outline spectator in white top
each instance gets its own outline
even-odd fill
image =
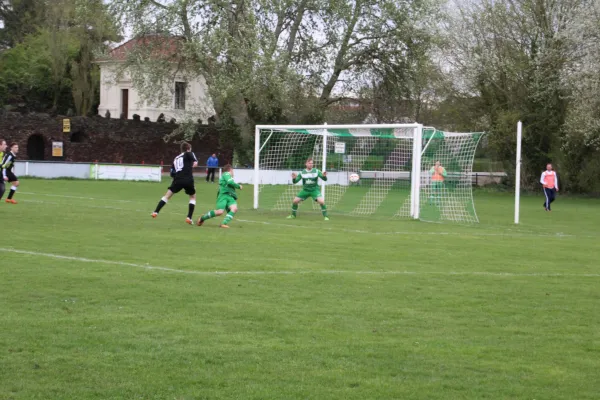
[[[551,163],[548,163],[546,167],[546,171],[543,172],[540,179],[540,182],[543,186],[545,197],[544,207],[546,211],[551,211],[551,203],[555,200],[556,194],[559,190],[558,183],[558,178],[556,172],[554,171]]]

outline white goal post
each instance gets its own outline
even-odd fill
[[[327,182],[322,182],[322,193],[330,211],[358,215],[369,215],[378,214],[387,216],[429,220],[448,220],[460,222],[478,222],[473,203],[471,176],[474,154],[482,133],[448,133],[416,124],[319,125],[257,125],[255,131],[254,194],[254,208],[288,212],[292,200],[301,187],[292,183],[291,173],[303,170],[306,158],[313,158],[315,167],[328,172]],[[352,182],[348,179],[353,173],[359,176],[358,182]],[[300,212],[312,210],[310,206],[305,205]],[[314,204],[312,209],[319,210]]]

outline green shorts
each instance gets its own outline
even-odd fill
[[[432,181],[432,189],[436,190],[441,189],[444,187],[444,181]]]
[[[305,200],[309,197],[312,197],[315,201],[319,198],[323,197],[321,193],[320,189],[308,190],[304,190],[303,188],[297,195],[297,197],[304,201]]]
[[[229,195],[219,195],[217,199],[216,208],[218,210],[228,210],[233,206],[237,206],[237,200],[231,196]]]

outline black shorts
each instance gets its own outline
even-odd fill
[[[180,192],[183,189],[187,195],[194,195],[196,192],[194,183],[194,179],[174,179],[170,187],[168,188],[171,192],[176,193]]]
[[[8,182],[14,182],[18,181],[18,177],[11,171],[6,171],[6,175],[8,179]]]

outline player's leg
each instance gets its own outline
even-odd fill
[[[549,196],[548,191],[549,189],[544,187],[543,189],[545,198],[544,207],[546,211],[548,211],[549,203]]]
[[[197,220],[197,224],[198,226],[202,226],[205,221],[212,218],[222,215],[225,211],[224,209],[217,209],[209,211],[203,215]]]
[[[547,207],[548,211],[551,211],[551,203],[554,202],[556,193],[554,187],[553,189],[549,189],[548,198],[548,205]]]
[[[186,220],[186,223],[190,224],[194,224],[193,223],[192,219],[195,208],[196,202],[196,195],[194,194],[189,196],[190,200],[189,201],[188,208],[188,212]]]
[[[296,218],[298,209],[299,208],[299,204],[311,195],[303,190],[301,190],[298,194],[293,200],[291,213],[292,214],[287,217],[288,219],[292,219]]]
[[[325,221],[329,220],[327,209],[327,207],[324,201],[324,197],[322,196],[320,192],[319,191],[318,196],[316,199],[316,202],[320,205],[322,213],[323,216]]]
[[[438,181],[434,181],[433,184],[433,200],[434,204],[439,206],[441,197],[441,188],[442,182]]]
[[[5,192],[5,182],[3,178],[4,177],[0,177],[0,200],[2,199]]]
[[[228,225],[234,217],[238,210],[236,200],[232,198],[228,199],[228,210],[229,210],[222,223],[220,226],[222,228],[226,228],[230,227]]]
[[[156,207],[154,212],[153,212],[151,217],[156,218],[158,214],[161,210],[168,202],[174,194],[181,190],[181,188],[177,188],[174,181],[165,194],[158,203]]]
[[[6,202],[8,203],[17,204],[17,203],[13,198],[13,197],[16,192],[19,185],[19,182],[17,177],[12,174],[9,177],[9,182],[11,186]]]
[[[190,225],[194,223],[192,219],[195,208],[196,202],[196,192],[194,182],[192,179],[191,181],[187,183],[184,189],[186,194],[189,196],[188,213],[186,219],[186,223],[190,224]]]
[[[215,177],[216,168],[211,168],[211,182],[214,183]]]
[[[216,209],[214,210],[209,211],[200,217],[197,221],[197,225],[200,226],[207,220],[215,217],[218,216],[222,215],[227,207],[227,199],[223,196],[219,196],[217,199]]]

